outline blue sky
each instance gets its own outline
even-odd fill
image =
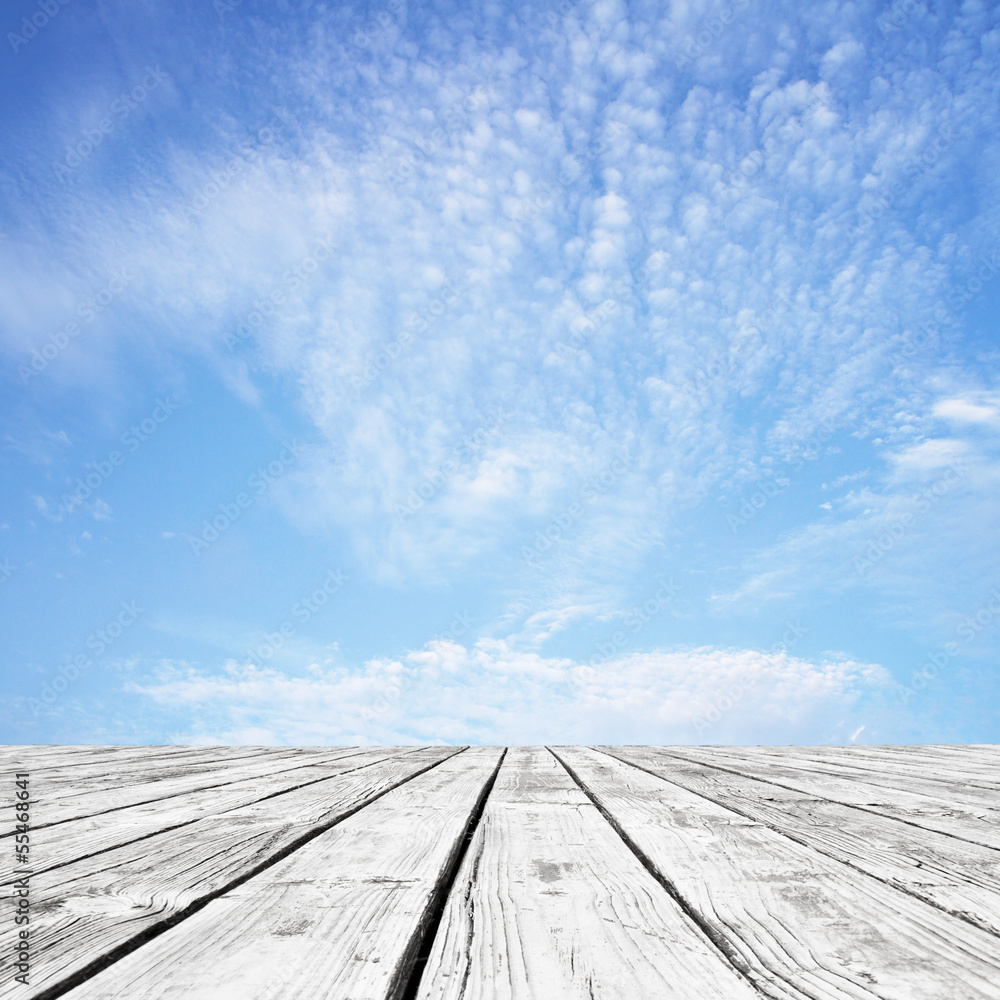
[[[0,594],[5,640],[3,743],[786,743],[997,742],[1000,712],[1000,448],[1000,188],[1000,7],[985,3],[602,2],[317,4],[16,1],[3,12],[0,157]]]

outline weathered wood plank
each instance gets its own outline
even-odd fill
[[[1000,851],[1000,826],[994,816],[995,810],[955,801],[950,794],[946,797],[897,788],[836,774],[825,773],[784,763],[777,757],[765,760],[755,759],[748,754],[725,751],[717,748],[681,747],[685,758],[716,766],[728,768],[738,773],[761,778],[786,787],[861,809],[865,809]]]
[[[499,748],[469,749],[391,792],[259,874],[209,903],[206,907],[68,993],[65,1000],[101,1000],[128,997],[132,1000],[156,1000],[184,996],[185,1000],[266,997],[270,1000],[318,1000],[328,998],[363,1000],[393,996],[406,977],[441,878],[458,849],[479,796],[494,772],[502,752]]]
[[[140,783],[164,773],[177,774],[241,766],[258,762],[299,759],[300,755],[289,749],[277,749],[270,752],[259,752],[232,754],[201,750],[192,753],[172,755],[152,754],[140,756],[106,758],[99,756],[87,761],[68,762],[62,765],[53,763],[35,770],[34,775],[59,797],[76,792],[82,782],[86,782],[89,790],[117,782]]]
[[[680,752],[658,749],[639,754],[627,748],[597,747],[600,751],[645,768],[671,782],[797,840],[801,844],[849,865],[1000,936],[1000,852],[953,838],[766,782],[686,760]]]
[[[76,769],[99,769],[114,765],[141,766],[154,759],[163,762],[206,757],[205,748],[176,747],[122,748],[84,747],[29,747],[4,747],[0,753],[0,767],[4,770],[28,770],[35,776],[53,777],[65,771]],[[111,754],[109,750],[120,750],[124,752]]]
[[[35,954],[30,991],[11,981],[0,983],[0,995],[28,1000],[92,967],[101,957],[134,947],[147,934],[155,931],[276,860],[306,839],[329,827],[374,798],[460,751],[450,747],[432,747],[282,794],[268,800],[207,817],[176,831],[167,831],[39,875],[32,883],[32,919]]]
[[[126,782],[137,783],[163,770],[178,770],[182,768],[215,768],[226,767],[238,761],[259,760],[267,759],[269,755],[258,750],[246,752],[250,748],[233,748],[244,752],[213,752],[206,748],[177,748],[180,752],[168,754],[161,753],[165,748],[151,747],[147,748],[126,748],[131,752],[123,755],[100,753],[101,748],[86,748],[86,756],[51,755],[43,762],[36,759],[23,760],[16,765],[19,770],[28,769],[34,781],[45,785],[46,789],[57,795],[71,792],[85,782],[90,790],[95,787],[94,782],[107,784],[118,776]],[[280,751],[282,757],[295,755],[293,750],[284,749]]]
[[[253,760],[267,760],[262,754],[219,755],[201,751],[196,754],[187,753],[167,756],[157,753],[123,756],[110,756],[96,752],[88,752],[85,760],[52,755],[44,766],[38,766],[36,762],[18,763],[11,766],[8,773],[27,771],[29,775],[33,805],[45,808],[51,820],[57,822],[81,810],[60,806],[72,798],[87,797],[90,812],[103,811],[107,806],[95,805],[101,792],[115,797],[129,787],[140,785],[168,772],[193,774],[217,771]],[[13,782],[0,782],[0,811],[13,803]],[[0,830],[0,837],[10,835],[10,830]],[[158,751],[164,748],[139,748]],[[101,748],[83,748],[92,751]]]
[[[758,994],[731,966],[631,852],[548,752],[541,748],[509,749],[470,849],[457,878],[417,994],[419,1000],[572,1000],[591,997],[607,1000],[681,1000],[757,1000]]]
[[[1000,994],[1000,951],[994,936],[822,855],[707,799],[594,750],[558,747],[557,751],[603,808],[708,925],[717,929],[748,966],[749,973],[768,995],[792,998],[911,1000],[992,1000]]]
[[[86,776],[69,772],[51,780],[44,775],[32,778],[31,783],[35,828],[106,814],[112,810],[172,797],[201,789],[220,788],[235,782],[308,767],[314,762],[353,756],[361,751],[332,749],[324,754],[301,756],[283,752],[244,759],[200,760],[196,763],[185,762],[169,767],[136,768],[127,767],[100,770]]]
[[[884,783],[925,793],[938,794],[957,785],[961,795],[970,794],[975,801],[995,803],[998,783],[990,779],[995,777],[994,769],[974,756],[967,756],[963,762],[951,761],[938,757],[917,758],[915,754],[868,748],[821,748],[771,748],[746,751],[748,756],[781,760],[788,765],[857,777],[873,783]]]
[[[175,830],[210,815],[224,812],[370,765],[416,752],[417,748],[380,748],[325,758],[318,755],[312,764],[301,763],[271,772],[266,770],[248,777],[144,802],[138,805],[34,829],[32,833],[32,867],[36,875],[83,858],[94,858],[98,853],[127,844],[167,829]],[[0,885],[12,883],[17,874],[4,873]],[[36,811],[35,818],[45,817],[44,810]],[[223,767],[219,772],[220,777],[228,772]]]
[[[128,763],[163,762],[184,759],[231,759],[262,755],[278,749],[293,753],[295,748],[249,747],[157,746],[29,746],[7,746],[2,749],[2,760],[6,763],[25,765],[39,771],[57,770],[66,767],[105,767],[113,763]]]

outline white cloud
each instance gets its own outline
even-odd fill
[[[991,405],[973,402],[969,400],[959,398],[938,401],[935,405],[933,411],[934,415],[962,423],[1000,425],[1000,408],[995,404]]]
[[[505,641],[482,639],[472,649],[450,641],[436,641],[397,660],[372,660],[359,672],[316,664],[302,677],[230,663],[222,674],[208,675],[188,666],[162,665],[157,678],[131,682],[127,688],[166,710],[180,710],[198,720],[184,738],[191,741],[241,742],[249,730],[258,742],[304,745],[328,743],[463,743],[525,744],[544,741],[568,743],[791,742],[822,732],[824,740],[845,741],[860,723],[878,732],[882,718],[872,716],[872,705],[890,689],[885,669],[836,656],[815,664],[783,653],[711,648],[650,652],[614,659],[598,669],[513,648]]]

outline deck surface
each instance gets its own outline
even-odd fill
[[[997,1000],[1000,996],[1000,746],[849,747],[434,747],[413,748],[89,747],[0,747],[7,864],[3,866],[5,912],[0,925],[0,999],[141,1000],[676,1000]],[[15,866],[14,772],[30,774],[30,862]],[[28,877],[29,983],[18,982],[14,909]]]

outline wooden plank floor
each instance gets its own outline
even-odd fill
[[[150,747],[0,747],[5,774],[2,788],[5,910],[0,923],[0,1000],[220,998],[224,1000],[723,1000],[998,1000],[1000,996],[1000,746],[901,747],[360,747],[348,748]],[[14,772],[30,773],[30,864],[14,866]],[[16,945],[28,928],[29,982],[18,981]],[[27,874],[28,922],[14,925]]]

